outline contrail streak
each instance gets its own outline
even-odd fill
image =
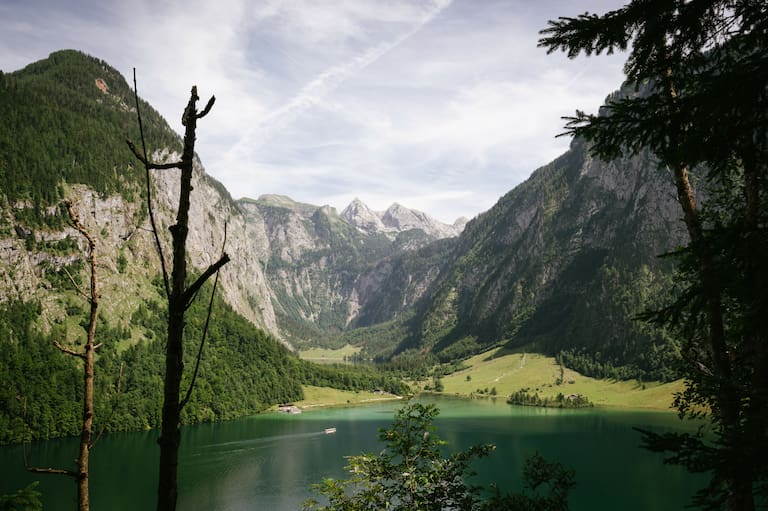
[[[351,77],[374,63],[389,52],[407,40],[419,31],[450,5],[452,0],[436,0],[432,9],[419,19],[417,23],[406,32],[393,40],[380,43],[348,61],[329,68],[307,83],[293,98],[283,105],[269,113],[260,123],[247,133],[230,151],[230,155],[235,156],[246,151],[250,152],[262,146],[273,136],[295,121],[302,113],[309,109],[321,104],[326,96]],[[237,157],[229,159],[237,162]]]

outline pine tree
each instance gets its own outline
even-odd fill
[[[579,112],[568,120],[565,133],[586,138],[593,153],[605,159],[649,148],[672,176],[691,242],[677,254],[684,288],[678,299],[665,309],[646,316],[677,330],[684,339],[682,376],[687,379],[687,388],[675,401],[681,416],[699,416],[707,409],[716,440],[710,443],[702,435],[659,435],[645,432],[646,447],[673,454],[668,461],[685,465],[691,471],[711,472],[711,484],[697,495],[695,503],[708,509],[754,510],[756,496],[768,493],[768,416],[763,412],[768,404],[768,339],[760,321],[768,312],[764,296],[768,260],[765,197],[768,142],[765,117],[768,110],[768,7],[765,2],[752,0],[633,0],[623,7],[602,15],[588,14],[551,21],[539,44],[550,52],[561,49],[571,57],[628,49],[625,73],[634,91],[612,98],[598,116]],[[699,174],[709,183],[704,204],[697,203],[690,174]]]

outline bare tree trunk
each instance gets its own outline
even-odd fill
[[[95,352],[101,345],[95,345],[95,334],[98,314],[99,298],[97,289],[95,245],[95,240],[84,227],[72,207],[70,202],[65,203],[72,224],[88,241],[89,249],[88,262],[90,269],[90,288],[88,293],[83,292],[75,282],[71,275],[68,275],[77,292],[88,300],[90,304],[90,311],[87,337],[83,352],[77,352],[66,347],[57,342],[53,342],[58,349],[72,356],[82,359],[84,363],[84,384],[83,417],[80,439],[80,445],[76,471],[49,468],[27,467],[30,471],[40,473],[49,473],[67,475],[73,477],[77,482],[77,494],[78,510],[83,511],[89,511],[89,456],[92,445],[92,435],[94,411],[94,359]]]
[[[180,439],[180,385],[183,372],[183,341],[184,315],[186,304],[184,297],[187,273],[186,266],[186,241],[188,233],[188,215],[190,204],[191,183],[194,153],[196,122],[196,103],[199,98],[194,86],[183,117],[183,124],[186,126],[182,159],[180,164],[181,172],[179,206],[175,225],[171,227],[173,242],[173,265],[169,303],[168,335],[166,349],[166,372],[164,386],[164,398],[161,435],[159,440],[161,453],[158,493],[158,510],[175,510],[177,495],[177,474]]]
[[[184,367],[183,350],[184,314],[203,283],[230,260],[225,251],[219,260],[208,268],[194,283],[187,287],[186,241],[189,229],[189,214],[196,132],[196,121],[208,114],[216,98],[211,98],[202,112],[198,113],[196,106],[198,100],[197,89],[193,86],[182,120],[185,130],[183,150],[180,162],[157,164],[149,162],[144,145],[144,154],[140,154],[130,141],[129,144],[135,155],[145,166],[149,181],[149,169],[181,169],[179,203],[175,225],[170,227],[173,248],[171,280],[169,285],[164,262],[164,257],[153,219],[149,182],[147,187],[149,212],[160,258],[168,300],[168,321],[164,391],[161,431],[159,439],[160,454],[157,506],[158,511],[173,511],[176,507],[178,492],[177,476],[180,441],[180,415],[186,400],[180,401],[181,381]],[[143,130],[139,112],[138,117],[143,144]],[[138,110],[138,96],[136,92],[137,114]],[[192,391],[193,380],[187,395]]]
[[[70,217],[76,222],[76,227],[88,240],[90,252],[89,263],[91,269],[90,284],[90,311],[89,324],[86,343],[84,349],[84,384],[83,417],[80,445],[80,453],[78,461],[78,501],[80,511],[87,511],[89,507],[89,457],[91,444],[94,410],[94,376],[95,334],[98,313],[99,297],[97,290],[95,246],[95,241],[75,218],[69,205]]]

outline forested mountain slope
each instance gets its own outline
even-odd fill
[[[595,374],[660,376],[673,345],[664,333],[632,320],[633,315],[662,301],[670,284],[670,268],[656,256],[674,248],[684,237],[668,175],[648,156],[604,162],[589,157],[584,143],[576,139],[570,150],[501,198],[493,208],[469,222],[456,239],[464,224],[442,225],[425,215],[395,204],[384,212],[374,212],[356,200],[340,214],[330,207],[304,204],[276,195],[236,200],[196,162],[189,248],[190,263],[204,269],[220,254],[225,220],[228,224],[227,250],[233,260],[222,272],[221,295],[233,311],[293,346],[337,345],[348,340],[376,346],[368,352],[382,356],[401,351],[432,352],[449,361],[497,344],[563,354],[568,364]],[[137,138],[133,96],[123,77],[105,63],[75,51],[61,51],[20,71],[0,75],[0,113],[6,121],[0,128],[0,303],[39,303],[37,325],[44,334],[57,324],[80,328],[80,320],[63,270],[81,271],[83,243],[68,225],[58,204],[63,197],[73,198],[79,214],[99,236],[104,316],[112,328],[126,329],[132,346],[148,339],[129,319],[155,294],[151,283],[158,273],[158,261],[148,229],[143,178],[123,141]],[[180,139],[150,107],[142,102],[150,151],[159,159],[174,158]],[[178,176],[174,171],[158,171],[152,177],[159,224],[168,244],[167,227],[172,224]],[[624,366],[620,373],[606,371],[614,366]]]
[[[434,284],[411,326],[411,336],[398,349],[428,349],[448,360],[498,343],[556,354],[563,351],[568,364],[593,374],[663,377],[674,343],[662,332],[632,318],[635,314],[664,302],[671,286],[671,266],[658,256],[676,248],[685,238],[669,174],[647,155],[605,162],[589,157],[585,143],[577,138],[565,154],[533,173],[529,179],[502,197],[496,205],[467,225],[449,258],[451,262]],[[627,366],[617,372],[611,366]]]
[[[59,202],[64,198],[72,198],[81,217],[91,218],[100,236],[101,257],[108,269],[104,292],[106,309],[124,320],[132,314],[138,302],[126,297],[125,286],[134,286],[133,295],[140,298],[160,267],[148,229],[143,170],[138,168],[124,140],[139,141],[133,95],[124,78],[106,63],[73,50],[56,52],[46,59],[0,77],[0,191],[0,300],[40,300],[45,324],[66,319],[66,312],[49,291],[64,266],[80,264],[82,243],[67,223]],[[395,205],[380,216],[386,221],[382,231],[367,231],[356,225],[354,215],[341,216],[331,207],[297,203],[286,197],[265,194],[257,200],[234,200],[224,187],[206,174],[201,163],[197,160],[193,182],[195,192],[190,213],[192,229],[188,243],[190,262],[197,268],[206,268],[222,249],[224,222],[228,222],[227,251],[233,259],[222,273],[222,294],[235,311],[293,346],[330,343],[361,314],[372,315],[366,308],[371,293],[369,270],[381,277],[383,261],[460,231],[463,224],[455,226],[441,224],[423,213]],[[149,149],[156,159],[173,159],[180,147],[180,139],[148,104],[141,102]],[[167,227],[174,223],[174,205],[178,190],[178,174],[175,170],[154,171],[152,188],[160,229],[168,245]],[[400,312],[413,302],[397,298],[397,305],[387,306]],[[118,260],[124,271],[116,272]]]
[[[125,143],[126,138],[138,139],[132,94],[124,79],[106,63],[75,51],[60,51],[19,71],[0,74],[0,213],[0,443],[28,438],[48,438],[77,432],[82,378],[76,361],[53,348],[53,340],[72,347],[84,341],[87,306],[69,281],[68,272],[81,286],[84,278],[84,240],[68,223],[61,201],[68,198],[95,241],[101,300],[97,342],[104,344],[97,362],[99,422],[104,420],[116,399],[116,383],[121,382],[121,397],[109,429],[132,429],[158,426],[165,313],[157,286],[159,262],[149,230],[143,177]],[[399,384],[359,371],[344,372],[303,363],[272,336],[256,328],[254,324],[279,335],[278,318],[293,302],[281,302],[265,272],[277,255],[295,253],[296,245],[277,243],[282,233],[291,231],[292,209],[264,202],[262,210],[250,210],[246,201],[234,201],[222,185],[206,175],[199,161],[195,161],[188,255],[193,268],[206,268],[222,251],[225,221],[230,223],[226,249],[233,260],[223,272],[211,335],[196,392],[185,411],[184,422],[214,420],[254,413],[276,402],[300,399],[302,383],[366,389],[376,387],[399,391]],[[309,207],[312,242],[328,255],[358,262],[355,246],[332,246],[355,239],[357,231],[328,208]],[[168,229],[174,222],[179,173],[171,170],[153,173],[152,190],[158,223],[165,247],[170,247]],[[156,159],[176,159],[180,139],[150,107],[142,102],[149,149]],[[189,365],[200,337],[202,310],[193,308],[187,327]],[[310,302],[309,322],[316,323],[328,301]],[[292,289],[301,291],[301,282],[291,281]],[[345,325],[347,315],[333,319]]]

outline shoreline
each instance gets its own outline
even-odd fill
[[[421,396],[431,396],[464,400],[493,401],[495,405],[516,406],[523,406],[527,408],[538,408],[558,410],[593,410],[627,412],[649,412],[674,414],[678,412],[672,406],[672,395],[667,406],[639,405],[630,403],[622,404],[613,402],[607,403],[593,403],[593,406],[572,408],[555,406],[517,405],[506,403],[508,396],[499,395],[495,396],[486,395],[468,394],[457,392],[438,392],[422,390],[406,396],[387,395],[375,394],[371,392],[363,392],[345,391],[323,387],[315,387],[307,386],[305,390],[306,398],[293,404],[302,411],[309,411],[321,409],[364,406],[381,402],[404,400]],[[286,413],[278,411],[277,407],[273,407],[261,413]],[[322,393],[325,399],[318,399]]]

